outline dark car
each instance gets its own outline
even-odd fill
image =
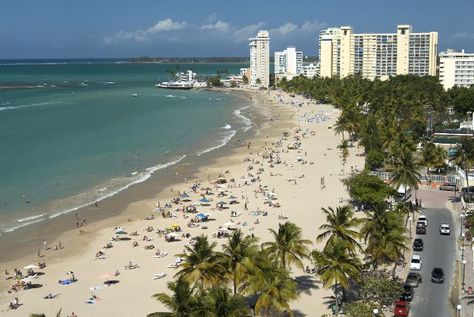
[[[411,302],[413,298],[414,294],[414,290],[413,287],[407,284],[404,284],[403,287],[403,292],[400,297],[400,299],[406,301]]]
[[[439,188],[439,190],[444,191],[459,191],[459,189],[455,183],[443,183]]]
[[[443,283],[444,281],[444,273],[442,268],[435,268],[432,270],[431,277],[431,281],[435,283]]]
[[[422,282],[422,277],[420,273],[414,272],[410,272],[407,276],[405,281],[405,285],[409,285],[414,288],[418,286],[420,282],[421,284]]]
[[[419,222],[418,224],[417,222],[416,229],[416,234],[426,234],[426,227],[424,223],[423,222]]]
[[[474,186],[469,186],[469,189],[468,187],[464,187],[462,188],[462,192],[467,193],[468,191],[474,193]]]
[[[417,239],[414,240],[413,245],[413,250],[416,251],[423,251],[424,244],[422,239],[417,238]]]
[[[410,305],[407,301],[399,300],[396,303],[395,301],[394,313],[394,317],[405,317],[409,316],[410,306]]]

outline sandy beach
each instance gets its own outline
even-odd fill
[[[204,234],[220,245],[226,241],[217,237],[219,227],[240,228],[246,234],[254,234],[263,242],[270,239],[268,228],[277,228],[279,222],[292,221],[302,228],[304,237],[314,242],[313,248],[321,248],[315,242],[319,226],[326,221],[320,211],[322,207],[335,207],[346,202],[348,194],[341,180],[353,170],[362,170],[364,161],[360,154],[362,150],[352,146],[347,162],[343,164],[340,151],[337,147],[343,136],[336,135],[331,127],[338,117],[338,111],[333,106],[317,104],[300,96],[293,97],[280,91],[254,92],[255,106],[263,118],[254,137],[207,165],[198,168],[181,166],[168,172],[170,185],[158,190],[146,200],[133,200],[120,215],[92,223],[78,229],[74,228],[46,243],[47,248],[40,251],[41,258],[36,254],[1,263],[2,273],[6,268],[11,274],[15,267],[25,272],[24,266],[46,262],[46,268],[32,270],[41,274],[30,279],[32,284],[41,284],[41,287],[10,293],[6,291],[16,282],[12,279],[1,281],[0,314],[7,316],[25,316],[31,313],[43,313],[53,317],[61,308],[64,316],[73,312],[79,316],[144,316],[149,313],[163,310],[161,303],[151,297],[155,293],[167,291],[166,285],[176,273],[176,256],[196,236]],[[290,305],[298,316],[317,316],[329,312],[326,302],[333,291],[323,289],[317,278],[294,268],[292,273],[301,283],[301,295]],[[178,226],[183,230],[175,234],[179,241],[165,242],[165,235],[156,231]],[[190,220],[200,213],[209,215],[209,221],[190,226]],[[17,310],[8,310],[8,305],[16,296],[22,305]],[[74,283],[62,285],[57,281],[71,279],[72,272],[77,279]],[[194,205],[198,213],[188,213],[182,210]],[[154,192],[149,182],[141,186],[148,192]],[[227,180],[220,185],[214,181],[220,176]],[[139,266],[134,269],[124,268],[130,263]],[[181,199],[177,204],[171,201],[181,195]],[[53,298],[43,299],[46,294],[54,294]],[[216,207],[221,200],[224,209]],[[117,280],[108,286],[103,282]],[[60,240],[62,248],[55,249]],[[204,196],[210,202],[200,201]],[[94,294],[98,299],[89,301]],[[109,242],[112,248],[104,248]],[[73,224],[75,215],[70,215]]]

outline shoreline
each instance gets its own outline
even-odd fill
[[[211,160],[208,165],[201,166],[179,165],[179,176],[174,175],[174,167],[169,173],[170,180],[182,181],[156,191],[151,182],[147,182],[151,196],[143,200],[132,200],[119,216],[88,225],[86,234],[73,233],[69,242],[64,234],[59,237],[66,249],[45,252],[48,267],[44,270],[47,274],[37,280],[44,285],[41,289],[22,291],[17,295],[25,305],[16,311],[8,311],[13,317],[36,312],[54,313],[61,308],[67,313],[74,311],[81,316],[102,316],[106,314],[121,315],[128,302],[140,303],[129,310],[132,315],[142,315],[164,308],[150,296],[158,291],[166,291],[166,282],[170,280],[176,271],[165,268],[167,263],[174,261],[174,254],[180,253],[185,242],[167,243],[152,235],[156,242],[151,242],[170,255],[162,259],[151,259],[152,251],[144,251],[142,247],[145,242],[140,242],[141,247],[130,250],[130,243],[118,244],[107,253],[107,260],[93,261],[94,254],[113,236],[113,227],[122,226],[130,232],[137,230],[142,236],[147,225],[154,225],[161,228],[177,223],[185,227],[185,218],[160,218],[150,221],[142,219],[155,208],[156,201],[165,202],[184,190],[188,190],[194,181],[199,180],[205,185],[222,173],[241,179],[239,175],[248,173],[250,165],[258,164],[267,167],[261,175],[261,182],[233,189],[232,193],[236,196],[246,197],[250,210],[268,210],[270,214],[254,224],[255,216],[243,213],[237,221],[250,224],[241,228],[248,234],[252,231],[262,242],[271,238],[267,228],[275,228],[280,221],[279,215],[283,215],[302,228],[304,237],[314,241],[317,229],[325,220],[319,211],[321,207],[335,206],[348,197],[344,186],[340,181],[351,164],[363,166],[363,159],[354,155],[359,149],[350,149],[351,154],[345,168],[336,147],[340,140],[330,128],[335,121],[338,111],[328,105],[318,105],[301,97],[292,98],[281,92],[255,92],[263,101],[259,105],[267,116],[249,139],[252,144],[249,148],[242,144]],[[294,310],[307,314],[315,311],[323,313],[328,310],[324,303],[324,296],[331,296],[331,291],[323,289],[313,277],[304,276],[312,286],[307,290],[291,305]],[[95,305],[85,305],[83,299],[90,294],[89,288],[100,282],[99,275],[104,272],[110,272],[122,267],[129,261],[139,263],[141,268],[135,272],[124,272],[120,276],[120,284],[106,289],[99,287],[98,294],[102,300]],[[200,228],[184,228],[192,236],[203,233],[210,237],[220,223],[228,220],[228,213],[209,208],[216,221],[208,222],[209,229]],[[254,189],[257,184],[265,184],[276,192],[282,207],[269,209]],[[268,168],[261,159],[267,148],[273,148],[279,142],[285,144],[281,153],[284,164]],[[64,273],[72,270],[78,275],[80,281],[69,287],[58,288],[57,280],[64,278]],[[302,150],[287,150],[285,145],[302,131],[311,132],[310,136],[305,134],[301,140],[304,144]],[[37,257],[32,256],[5,263],[8,269],[38,262]],[[58,300],[46,301],[39,296],[44,293],[61,291]],[[326,113],[330,116],[321,123],[311,122],[319,111]],[[1,307],[16,295],[3,292],[0,298]],[[165,272],[169,276],[154,282],[150,276],[159,271]],[[283,131],[291,132],[289,137],[282,137]],[[324,188],[319,185],[322,178],[326,180]],[[126,191],[130,197],[134,194],[131,189]],[[239,210],[243,208],[242,204],[234,207]],[[1,282],[2,288],[10,283]],[[220,244],[225,241],[212,239]],[[251,163],[245,160],[251,157]]]

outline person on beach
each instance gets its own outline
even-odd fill
[[[43,240],[43,245],[45,250],[49,249],[47,247],[47,241],[45,240]]]

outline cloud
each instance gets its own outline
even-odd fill
[[[466,40],[474,39],[474,33],[462,32],[457,33],[453,34],[453,37],[457,39],[464,39],[462,40],[468,39]]]
[[[284,36],[289,34],[297,30],[298,30],[298,26],[292,23],[291,23],[288,22],[283,25],[277,28],[272,29],[269,31],[271,35],[276,33]]]
[[[247,25],[233,30],[233,39],[238,42],[248,41],[249,37],[254,37],[258,31],[262,29],[265,25],[265,23],[261,22],[259,22],[259,23]]]
[[[104,41],[106,44],[113,45],[120,44],[124,42],[147,42],[162,33],[166,33],[184,30],[188,24],[184,21],[180,22],[174,21],[168,18],[158,22],[154,25],[144,30],[139,30],[128,32],[124,31],[120,31],[111,36],[105,38]]]
[[[204,25],[200,27],[201,30],[208,31],[209,31],[228,32],[231,28],[231,26],[229,23],[225,22],[219,20],[214,23]]]
[[[307,21],[303,23],[301,27],[301,30],[305,32],[318,32],[324,28],[326,27],[326,23],[318,21]]]

